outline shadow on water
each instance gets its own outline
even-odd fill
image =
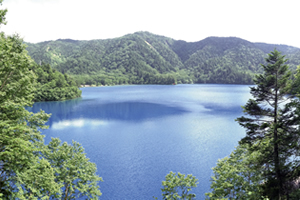
[[[65,101],[56,101],[42,102],[38,102],[34,103],[33,107],[26,108],[30,111],[34,113],[36,113],[42,110],[49,114],[51,114],[50,120],[58,120],[67,119],[71,118],[73,114],[73,110],[82,102],[82,98],[78,98],[74,99]]]
[[[81,117],[88,118],[110,120],[115,120],[138,121],[142,121],[151,118],[155,118],[164,117],[170,115],[179,115],[185,113],[186,111],[182,109],[175,107],[171,107],[159,104],[152,103],[136,102],[123,102],[119,103],[112,103],[96,105],[83,106],[78,109],[81,113]]]
[[[202,113],[208,114],[211,113],[218,113],[218,115],[231,115],[233,114],[238,115],[243,112],[243,110],[242,106],[236,105],[226,105],[210,104],[202,104],[205,109],[207,110]]]
[[[33,112],[38,112],[42,108],[47,113],[52,113],[51,117],[48,122],[50,126],[54,123],[64,120],[82,119],[99,120],[122,120],[131,122],[139,122],[153,118],[157,118],[175,115],[179,115],[189,112],[181,108],[175,107],[159,104],[154,103],[136,102],[122,102],[110,103],[102,104],[92,100],[88,101],[83,101],[80,99],[76,99],[78,100],[73,100],[61,102],[42,102],[34,104],[33,108],[28,109]]]

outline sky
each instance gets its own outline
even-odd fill
[[[1,9],[7,8],[8,12],[6,16],[7,21],[7,25],[1,25],[0,30],[8,34],[18,33],[26,42],[34,43],[51,40],[63,39],[86,40],[115,38],[139,31],[147,31],[151,33],[189,42],[199,41],[211,36],[224,37],[238,37],[253,42],[261,42],[273,44],[284,44],[300,48],[300,33],[299,23],[300,15],[300,0],[195,0],[77,0],[4,0]]]

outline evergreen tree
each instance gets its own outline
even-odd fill
[[[266,59],[267,64],[262,66],[265,73],[256,75],[254,79],[255,87],[251,87],[251,93],[254,99],[250,99],[244,107],[244,111],[249,117],[241,117],[237,119],[240,125],[246,128],[246,136],[240,142],[240,144],[250,144],[249,152],[260,152],[261,155],[258,159],[258,164],[263,170],[263,185],[265,194],[271,199],[288,199],[289,195],[294,190],[293,183],[299,176],[299,132],[299,101],[290,94],[291,90],[291,86],[290,82],[291,74],[286,64],[287,60],[279,51],[275,50],[270,53]]]

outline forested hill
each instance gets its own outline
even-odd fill
[[[138,32],[114,39],[81,41],[67,39],[52,41],[48,41],[35,44],[27,43],[27,49],[31,57],[38,63],[47,63],[60,72],[69,74],[76,78],[77,82],[81,84],[111,85],[116,84],[164,84],[183,83],[231,83],[246,84],[251,83],[253,74],[258,73],[262,71],[260,64],[265,62],[264,59],[270,51],[276,49],[284,54],[289,60],[288,64],[294,70],[300,63],[300,49],[294,47],[283,45],[276,45],[260,43],[253,43],[239,38],[231,37],[210,37],[197,42],[188,42],[175,40],[167,37],[155,35],[148,32]]]

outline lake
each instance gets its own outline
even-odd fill
[[[245,135],[245,130],[234,120],[243,114],[241,106],[246,104],[247,100],[251,97],[249,86],[243,85],[196,84],[192,85],[144,85],[82,88],[82,98],[60,102],[40,102],[34,104],[32,111],[37,113],[40,109],[53,114],[48,122],[49,129],[43,131],[46,143],[50,141],[51,137],[58,137],[63,141],[70,143],[74,140],[82,144],[90,161],[96,163],[99,175],[105,180],[99,184],[102,195],[99,199],[151,199],[155,196],[161,199],[161,192],[162,182],[167,174],[171,171],[194,175],[199,181],[198,186],[191,191],[196,194],[197,199],[204,199],[204,193],[210,190],[210,178],[213,174],[211,168],[216,165],[217,160],[230,154],[241,138]]]

